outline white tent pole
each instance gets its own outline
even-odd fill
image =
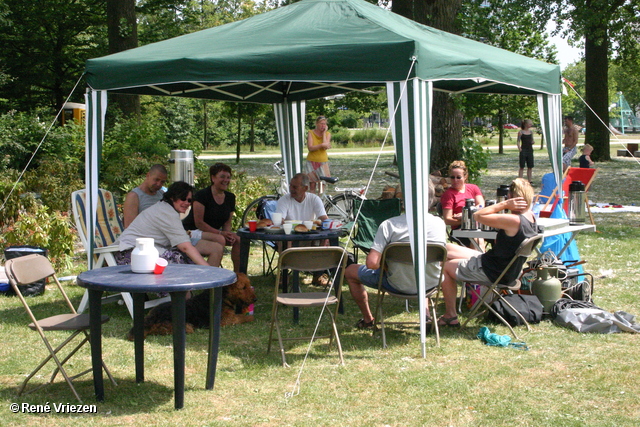
[[[85,217],[87,234],[88,249],[86,247],[88,268],[93,269],[93,252],[95,236],[95,227],[99,181],[99,167],[102,145],[104,134],[105,118],[107,106],[107,92],[88,89],[85,95],[85,101],[87,106],[86,115],[86,124],[85,169],[86,213]]]
[[[563,173],[562,166],[562,119],[561,94],[553,95],[539,94],[537,97],[539,116],[544,137],[547,142],[547,149],[555,178],[557,188],[561,191],[562,186],[561,183]]]
[[[282,156],[284,163],[285,175],[288,183],[296,173],[302,172],[303,147],[305,139],[304,131],[305,129],[305,117],[306,103],[304,100],[290,102],[286,100],[281,103],[273,104],[276,121],[277,132]]]

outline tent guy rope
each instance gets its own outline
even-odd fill
[[[30,165],[41,146],[46,139],[50,131],[58,119],[60,115],[64,109],[64,105],[68,102],[84,75],[84,74],[79,77],[73,88],[65,100],[65,102],[51,122],[44,135],[32,154],[29,160],[19,175],[16,181],[0,207],[0,211],[3,211],[6,204],[9,199],[16,188],[18,184],[21,180],[24,174]]]

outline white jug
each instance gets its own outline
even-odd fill
[[[160,255],[154,245],[154,238],[138,238],[136,241],[136,245],[131,254],[131,271],[135,273],[152,273],[154,270],[156,261]]]

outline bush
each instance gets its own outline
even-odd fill
[[[468,169],[469,182],[480,184],[480,178],[484,172],[486,173],[488,165],[488,161],[490,158],[490,153],[488,149],[486,150],[474,139],[470,137],[463,137],[461,141],[461,147],[463,152],[462,157]]]
[[[74,250],[75,234],[71,226],[70,218],[66,214],[51,210],[43,205],[39,205],[34,212],[23,212],[13,224],[3,228],[0,238],[0,244],[3,248],[16,245],[30,245],[42,247],[48,249],[50,259],[56,270],[63,271],[71,269]]]

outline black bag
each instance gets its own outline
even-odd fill
[[[543,311],[543,307],[538,298],[534,295],[511,294],[503,296],[517,311],[521,313],[528,323],[534,324],[541,322]],[[501,300],[496,300],[490,306],[499,314],[512,326],[523,325],[522,319],[507,305]],[[489,318],[498,321],[497,317],[491,312],[489,312]]]
[[[12,246],[5,249],[4,254],[6,260],[8,260],[27,255],[36,254],[47,256],[47,249],[35,246],[23,245],[25,246]],[[19,285],[18,288],[23,296],[36,296],[44,293],[46,281],[45,279],[25,285]],[[5,293],[5,295],[10,296],[16,295],[12,286]]]

